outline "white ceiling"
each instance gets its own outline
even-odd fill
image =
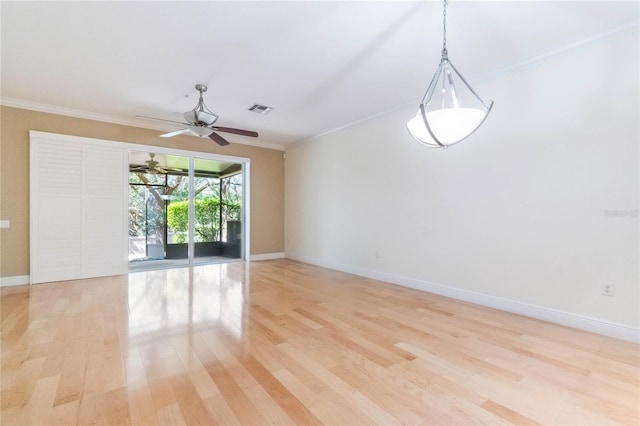
[[[209,85],[204,102],[220,118],[217,125],[255,130],[260,133],[259,144],[283,146],[340,128],[357,121],[419,101],[439,61],[442,42],[442,4],[438,1],[370,1],[276,2],[272,1],[160,2],[1,2],[1,95],[3,104],[48,110],[159,129],[173,130],[181,127],[135,118],[142,115],[180,121],[182,112],[192,109],[197,101],[196,82]],[[638,30],[640,6],[637,1],[450,1],[448,8],[448,46],[450,58],[472,86],[558,52],[596,40]],[[256,102],[275,108],[269,115],[260,115],[246,110]],[[245,142],[250,138],[229,136],[230,141]]]

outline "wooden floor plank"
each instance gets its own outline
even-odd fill
[[[640,349],[638,345],[430,294],[288,260],[275,260],[140,272],[129,275],[0,289],[0,424],[5,425],[76,424],[158,425],[371,424],[640,424]]]

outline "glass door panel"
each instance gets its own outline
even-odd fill
[[[130,269],[146,269],[156,267],[165,267],[188,263],[188,196],[189,192],[188,181],[188,158],[178,156],[164,155],[138,151],[131,151],[129,161],[129,259]]]
[[[236,175],[242,171],[242,165],[209,159],[194,158],[194,240],[195,262],[199,263],[208,262],[220,262],[242,258],[242,239],[240,215],[242,204],[242,194],[238,197],[234,196],[237,185],[229,185],[231,175]]]

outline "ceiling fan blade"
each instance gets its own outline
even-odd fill
[[[230,144],[228,141],[221,136],[214,132],[209,135],[210,136],[208,137],[221,146],[225,146]]]
[[[225,127],[212,126],[211,129],[222,132],[252,137],[258,137],[258,133],[257,132],[240,129]]]
[[[188,133],[191,131],[188,129],[181,129],[183,130],[179,130],[167,133],[160,135],[160,137],[168,138],[182,134]]]
[[[139,172],[143,173],[150,169],[149,168],[148,166],[139,166],[137,167],[130,167],[129,170],[131,172]]]
[[[152,117],[139,115],[136,115],[136,117],[141,118],[150,119],[159,121],[163,121],[168,122],[175,123],[183,125],[189,125],[189,123],[174,121],[175,120],[170,120]]]

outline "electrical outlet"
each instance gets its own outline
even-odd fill
[[[615,288],[613,282],[606,282],[602,284],[601,289],[601,294],[607,296],[614,296],[614,292]]]

